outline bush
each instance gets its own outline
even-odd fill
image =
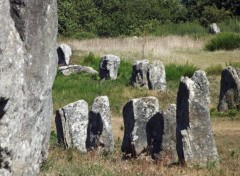
[[[222,33],[217,35],[208,41],[209,42],[205,45],[205,49],[209,51],[222,50],[232,50],[240,48],[240,36],[238,34],[230,33]]]

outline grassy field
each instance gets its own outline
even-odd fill
[[[126,175],[160,175],[167,176],[182,175],[186,176],[195,175],[240,175],[240,112],[218,113],[216,110],[220,87],[220,70],[228,63],[240,62],[240,50],[208,52],[204,50],[204,46],[209,37],[201,38],[168,36],[168,37],[156,38],[152,37],[134,38],[95,39],[79,41],[75,40],[66,40],[61,41],[69,44],[74,50],[71,60],[71,64],[82,64],[90,66],[97,69],[100,56],[104,54],[114,54],[120,56],[122,60],[119,72],[119,78],[115,81],[103,81],[99,80],[98,76],[90,76],[82,74],[68,76],[68,77],[58,74],[55,81],[53,89],[53,94],[54,110],[76,100],[83,99],[87,101],[90,108],[93,101],[96,96],[105,95],[109,97],[112,116],[112,122],[115,141],[115,151],[112,153],[104,153],[97,151],[83,154],[74,149],[65,150],[63,146],[57,144],[54,120],[53,122],[48,160],[42,165],[40,176],[57,176],[98,175],[105,176],[112,175],[117,176]],[[187,68],[187,70],[196,69],[202,69],[207,71],[210,84],[211,100],[210,106],[212,117],[212,127],[216,142],[221,164],[219,168],[211,166],[204,168],[195,167],[189,168],[177,166],[167,167],[152,162],[147,158],[134,160],[123,160],[121,151],[120,151],[123,132],[122,108],[130,99],[145,96],[156,96],[159,100],[161,108],[166,109],[172,103],[176,103],[177,90],[179,79],[179,73],[182,67]],[[168,92],[158,92],[141,89],[137,89],[129,85],[129,78],[131,74],[132,61],[144,58],[151,60],[160,60],[166,65]],[[187,74],[184,71],[180,74]]]

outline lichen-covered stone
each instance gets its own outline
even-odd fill
[[[220,92],[218,110],[221,111],[226,111],[232,109],[236,109],[240,110],[240,69],[238,68],[234,68],[230,66],[228,66],[222,71],[221,75],[221,79]]]
[[[100,147],[98,146],[104,147],[104,150],[109,151],[113,151],[114,149],[114,141],[112,129],[111,118],[110,108],[109,101],[107,96],[100,96],[95,98],[92,108],[92,110],[89,114],[88,136],[87,144],[87,147],[90,151],[90,149]]]
[[[210,163],[218,163],[218,155],[217,151],[214,137],[211,129],[211,125],[209,107],[210,100],[209,97],[209,83],[207,78],[205,72],[201,71],[196,71],[191,79],[187,77],[182,77],[180,83],[177,98],[177,128],[176,132],[177,140],[177,149],[179,160],[182,164],[186,164],[189,166],[196,165],[205,166]]]
[[[165,68],[161,61],[155,61],[151,63],[150,64],[148,60],[143,60],[139,61],[136,61],[133,66],[132,74],[131,78],[131,82],[133,86],[141,88],[146,88],[151,90],[164,91],[165,91],[167,87],[166,83]]]
[[[0,69],[0,79],[1,83],[0,90],[0,153],[1,157],[0,162],[0,171],[1,175],[36,175],[39,171],[40,165],[47,157],[52,115],[52,93],[51,89],[56,73],[57,59],[56,46],[57,24],[57,6],[55,0],[33,0],[29,1],[25,0],[1,0],[0,5]]]
[[[86,142],[87,136],[88,116],[88,105],[84,100],[81,100],[74,102],[67,105],[58,110],[57,109],[56,116],[56,120],[55,118],[56,124],[58,139],[59,144],[60,143],[62,142],[67,146],[65,147],[69,148],[75,147],[82,152],[86,152]]]
[[[72,56],[72,51],[70,46],[66,44],[60,44],[57,49],[58,59],[58,64],[61,65],[69,65],[71,54]]]
[[[117,77],[118,72],[118,68],[120,64],[120,59],[119,57],[114,55],[109,54],[104,56],[103,56],[100,61],[99,70],[99,75],[101,79],[110,79],[115,80]]]
[[[149,88],[148,84],[148,80],[147,75],[149,68],[149,61],[147,60],[140,60],[142,61],[138,61],[134,62],[132,73],[131,80],[132,84],[136,87],[140,87],[141,89],[141,87],[149,89],[147,88]]]
[[[154,62],[149,64],[149,68],[147,76],[148,76],[148,85],[150,90],[165,91],[166,91],[167,87],[166,81],[165,68],[162,62],[158,61],[154,61]]]
[[[124,134],[122,146],[122,152],[123,152],[127,154],[131,154],[131,156],[135,157],[139,155],[147,149],[148,145],[147,138],[147,130],[146,130],[148,122],[152,117],[154,121],[160,119],[161,121],[161,114],[156,115],[159,111],[159,106],[158,99],[154,97],[141,97],[143,98],[133,99],[126,104],[123,109],[124,127]],[[156,135],[153,137],[156,141],[161,140],[161,135],[157,134],[158,135],[152,134],[148,134],[149,135]],[[149,133],[153,132],[149,126]],[[158,146],[156,146],[156,150],[160,150]],[[150,121],[150,127],[152,123]],[[154,117],[152,116],[157,115]]]
[[[57,69],[64,75],[67,76],[73,74],[81,73],[92,74],[98,74],[98,72],[92,68],[90,67],[78,65],[70,65],[66,66],[62,66]]]

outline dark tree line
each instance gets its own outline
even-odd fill
[[[131,35],[137,35],[144,32],[151,32],[155,25],[172,23],[197,22],[204,26],[206,26],[213,22],[218,22],[235,17],[240,15],[240,0],[130,0],[132,1],[126,0],[58,0],[59,28],[59,34],[67,36],[85,37],[92,36],[108,36]]]

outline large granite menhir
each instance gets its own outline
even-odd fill
[[[209,95],[209,83],[207,78],[205,72],[201,71],[196,71],[191,79],[187,77],[182,77],[180,83],[177,98],[177,128],[176,132],[177,140],[177,150],[180,163],[190,166],[194,165],[207,166],[208,163],[218,163],[218,155],[217,151],[214,137],[211,129],[211,125],[209,107],[210,100]]]
[[[57,23],[57,6],[55,0],[1,0],[0,5],[0,83],[1,81],[0,91],[0,175],[36,175],[39,171],[40,165],[47,157],[52,114],[52,85],[56,74],[57,58],[56,47]]]
[[[219,101],[218,110],[221,111],[225,111],[233,109],[237,109],[240,110],[240,68],[234,68],[230,66],[228,66],[222,71],[221,76],[221,83]]]

